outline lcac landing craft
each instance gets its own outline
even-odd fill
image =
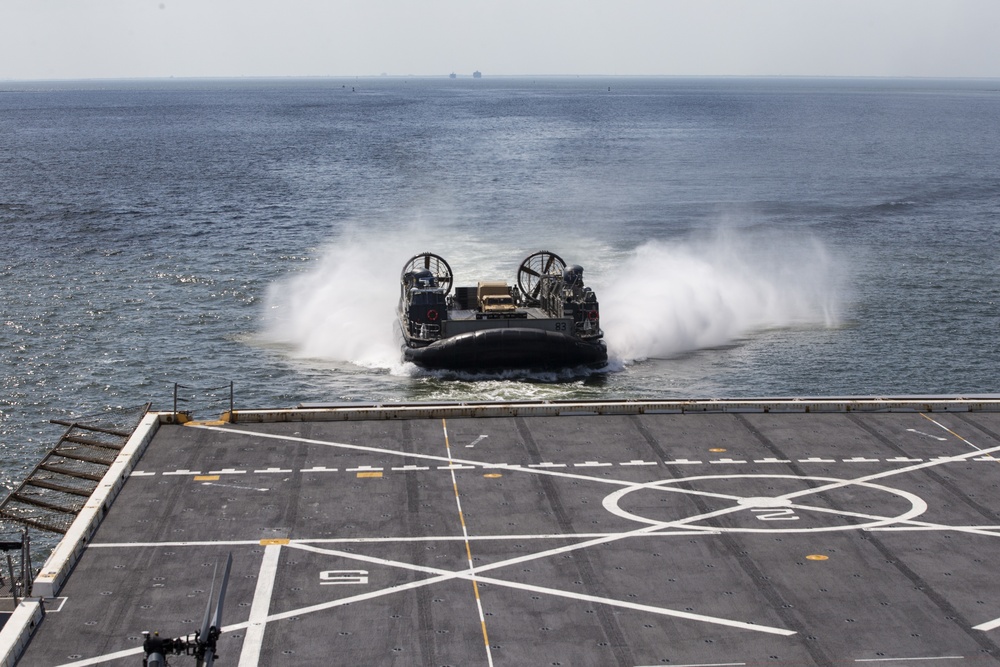
[[[539,251],[527,257],[519,266],[514,287],[502,281],[481,281],[475,286],[457,287],[452,295],[453,276],[451,268],[443,258],[429,252],[412,257],[402,269],[398,319],[404,341],[403,358],[423,368],[485,372],[515,369],[548,370],[581,367],[599,368],[607,364],[607,352],[600,326],[599,304],[592,289],[584,285],[582,266],[568,266],[560,256],[548,251]]]

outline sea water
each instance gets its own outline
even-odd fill
[[[152,401],[155,409],[172,409],[175,383],[196,416],[215,417],[228,408],[230,381],[236,408],[287,407],[302,402],[968,394],[997,393],[1000,361],[1000,81],[623,78],[382,78],[299,80],[203,80],[0,83],[0,479],[7,490],[16,485],[63,431],[47,422]],[[542,248],[580,265],[599,298],[611,363],[600,373],[511,374],[495,377],[430,373],[402,363],[393,327],[400,269],[409,257],[428,250],[447,258],[460,286],[484,279],[513,281],[521,259]]]

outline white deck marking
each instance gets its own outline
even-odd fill
[[[467,448],[471,448],[473,447],[480,442],[489,437],[488,435],[484,434],[482,434],[475,440],[470,444],[466,445]]]
[[[958,526],[926,522],[914,520],[908,520],[905,525],[894,526],[890,525],[867,529],[866,530],[885,532],[928,531],[948,532],[950,531],[985,536],[996,537],[1000,537],[1000,526]]]
[[[630,488],[634,483],[606,477],[602,478],[556,470],[537,468],[529,468],[516,464],[494,463],[464,459],[448,459],[440,456],[411,453],[376,447],[365,446],[255,432],[223,427],[206,425],[198,425],[193,428],[219,431],[231,435],[262,438],[305,443],[358,451],[377,453],[390,456],[415,458],[451,464],[456,463],[468,464],[481,467],[485,469],[494,468],[517,470],[534,474],[541,474],[570,479],[576,479]],[[955,434],[953,435],[978,451],[954,456],[939,457],[919,464],[881,472],[851,480],[843,480],[834,484],[805,490],[785,496],[789,498],[818,493],[848,486],[854,483],[867,481],[900,474],[945,463],[965,461],[977,455],[982,455],[1000,451],[1000,446],[984,450],[980,449],[965,439]],[[672,461],[663,461],[664,465],[690,465],[701,464],[701,461],[683,458]],[[835,459],[812,458],[800,459],[800,462],[837,463]],[[926,418],[941,427],[947,429],[921,413]]]
[[[978,450],[981,449],[949,428],[936,420],[928,416],[924,413],[920,413],[922,417],[923,417],[940,428],[944,430],[966,444]]]
[[[456,465],[454,469],[496,468],[517,469],[525,468],[536,469],[568,468],[570,464],[562,463],[546,462],[523,465],[520,464],[473,462],[467,465]],[[854,457],[842,459],[841,463],[900,463],[921,462],[925,459],[899,456],[882,459],[866,457]],[[607,463],[586,462],[582,464],[571,464],[576,467],[600,467],[618,465],[623,467],[638,466],[658,466],[662,464],[654,461],[632,460],[615,464]],[[199,471],[180,470],[159,472],[133,471],[129,476],[140,477],[197,475],[204,474]],[[761,459],[753,459],[751,463],[764,464],[790,464],[791,460],[768,457]],[[390,467],[391,471],[422,471],[431,470],[429,466],[411,465]],[[322,472],[338,472],[339,468],[329,468],[322,465],[297,470],[301,473]],[[252,471],[256,473],[292,473],[296,470],[288,469],[269,468]],[[837,463],[836,459],[825,459],[814,457],[798,461],[805,463]],[[728,463],[735,464],[746,464],[746,460],[719,459],[707,461],[710,464]],[[1000,462],[1000,458],[988,455],[970,459],[977,462]],[[670,464],[691,465],[704,463],[703,461],[664,461],[663,465]],[[953,462],[955,457],[939,456],[928,460],[940,463]],[[211,474],[241,474],[247,471],[228,469],[223,471],[212,471]],[[627,483],[614,480],[580,477],[578,478],[607,483]],[[442,465],[435,468],[441,470],[449,470],[450,466]],[[362,465],[361,469],[378,471],[378,468],[366,468]],[[357,467],[345,471],[358,471]]]
[[[925,657],[911,657],[889,658],[856,659],[855,662],[897,662],[920,661],[943,660],[951,660],[964,659],[964,656],[927,656]]]
[[[947,438],[932,435],[909,427],[906,431],[911,432],[940,441],[947,441]]]
[[[397,537],[314,538],[298,539],[289,543],[297,544],[361,544],[465,541],[465,537],[458,535]],[[260,540],[220,540],[216,541],[140,542],[90,543],[86,548],[135,548],[168,547],[219,546],[237,546],[258,545]],[[624,534],[616,533],[529,534],[472,535],[468,538],[470,542],[483,541],[520,541],[543,540],[599,539],[620,537]],[[642,536],[692,536],[691,529],[647,532]],[[698,534],[721,534],[721,530],[698,531]]]
[[[974,629],[984,631],[989,631],[994,629],[1000,626],[1000,617],[980,624],[972,627]]]
[[[665,608],[549,588],[483,576],[478,573],[545,556],[581,548],[579,544],[523,557],[477,567],[475,573],[465,570],[450,572],[439,569],[349,552],[321,549],[307,545],[291,542],[288,547],[332,555],[349,559],[427,573],[442,573],[437,576],[417,582],[392,587],[318,605],[289,611],[269,617],[269,621],[303,614],[382,596],[451,579],[464,579],[521,590],[617,607],[771,634],[787,636],[794,635],[795,631]]]
[[[249,487],[231,484],[226,484],[215,482],[205,481],[207,482],[201,482],[201,485],[206,486],[211,486],[237,489],[250,491],[267,492],[271,490],[268,488],[259,488]]]
[[[225,468],[220,470],[213,470],[209,471],[209,474],[245,474],[248,472],[245,470],[230,468]]]
[[[735,476],[710,475],[673,479],[635,485],[631,488],[624,488],[611,493],[602,500],[602,504],[607,511],[619,517],[656,526],[675,528],[686,526],[699,531],[703,529],[740,533],[813,533],[858,530],[868,527],[876,527],[892,523],[900,523],[913,519],[926,511],[927,505],[920,497],[906,491],[854,479],[853,484],[871,488],[902,497],[910,501],[911,509],[896,517],[873,516],[840,510],[790,503],[790,499],[807,493],[797,492],[766,498],[773,503],[784,501],[782,507],[844,516],[870,518],[873,522],[862,524],[799,528],[764,528],[724,527],[712,528],[695,524],[702,518],[691,517],[677,521],[662,521],[631,513],[619,506],[620,500],[628,494],[642,490],[691,492],[690,489],[678,489],[673,485],[709,480],[744,478],[805,480],[838,482],[835,478],[774,474],[748,474]],[[736,501],[736,505],[728,509],[732,512],[760,507],[760,502],[745,504],[746,498],[713,494],[719,497]]]
[[[143,654],[144,652],[141,646],[135,648],[129,649],[68,663],[64,663],[56,667],[86,667],[92,665],[96,665],[100,664],[121,658],[125,658],[130,656]]]
[[[789,499],[807,495],[817,494],[855,484],[861,484],[875,480],[933,467],[948,463],[963,462],[976,457],[1000,451],[1000,446],[985,449],[981,449],[964,439],[960,438],[975,449],[975,451],[948,457],[936,457],[930,461],[867,475],[850,480],[846,480],[787,494],[781,497]]]
[[[270,604],[279,561],[281,545],[268,544],[265,548],[255,591],[248,620],[238,667],[256,667],[259,663]]]

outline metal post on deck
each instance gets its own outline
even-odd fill
[[[12,559],[9,551],[6,556],[10,581],[11,593],[15,606],[18,602],[19,594],[19,588],[17,579],[15,577]]]
[[[230,405],[229,414],[232,415],[234,408],[234,381],[231,380],[229,384],[230,392]]]
[[[34,576],[32,570],[32,565],[30,553],[30,536],[26,527],[22,531],[22,571],[23,575],[22,580],[24,583],[22,586],[24,597],[31,597]]]

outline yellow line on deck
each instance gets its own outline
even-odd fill
[[[449,461],[450,473],[452,477],[453,489],[456,501],[460,522],[462,528],[469,569],[470,572],[474,571],[473,558],[471,552],[471,546],[461,504],[461,500],[457,485],[457,479],[453,466],[453,461],[448,434],[446,420],[442,418],[442,426],[447,456]],[[482,633],[489,667],[493,666],[492,653],[487,630],[483,608],[477,581],[472,580],[474,595],[480,620]]]

